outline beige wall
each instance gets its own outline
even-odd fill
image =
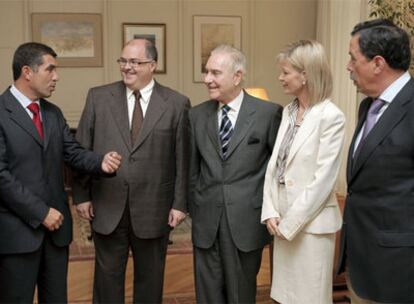
[[[316,38],[316,0],[145,0],[0,0],[0,63],[4,70],[0,74],[0,90],[3,91],[12,82],[11,61],[14,50],[21,43],[31,40],[30,14],[34,12],[58,12],[101,13],[103,18],[104,66],[91,68],[59,68],[60,80],[57,90],[51,99],[62,108],[71,126],[76,127],[83,107],[88,88],[118,80],[119,74],[115,60],[119,57],[122,41],[122,22],[141,23],[167,23],[167,74],[156,74],[157,81],[180,91],[189,96],[193,104],[198,104],[208,98],[204,84],[193,82],[193,46],[192,15],[205,15],[242,16],[242,48],[248,59],[248,74],[246,86],[265,86],[271,99],[286,105],[291,99],[283,94],[277,80],[278,72],[275,61],[275,55],[288,43],[299,38]]]

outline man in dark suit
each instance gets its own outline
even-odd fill
[[[77,169],[97,174],[102,172],[113,173],[120,165],[120,156],[114,152],[107,153],[104,158],[81,147],[74,139],[59,108],[43,98],[51,96],[58,80],[56,54],[50,47],[37,43],[25,43],[16,50],[13,60],[13,70],[14,84],[0,96],[0,289],[0,303],[32,303],[36,284],[38,289],[38,303],[67,303],[68,246],[72,239],[72,223],[63,181],[63,161]]]
[[[264,176],[267,164],[271,154],[280,122],[282,108],[275,104],[252,97],[242,90],[242,80],[245,73],[245,56],[238,50],[229,46],[218,46],[211,54],[206,65],[207,73],[204,80],[211,99],[194,108],[190,112],[191,147],[190,170],[190,188],[189,204],[192,221],[192,238],[194,246],[194,265],[197,303],[254,303],[256,292],[256,277],[260,267],[263,247],[271,240],[265,226],[260,224]]]
[[[358,122],[349,151],[347,173],[348,188],[342,233],[340,269],[344,270],[346,264],[352,303],[410,303],[414,303],[414,219],[414,81],[407,72],[411,60],[409,38],[406,32],[389,21],[380,19],[360,23],[353,28],[349,49],[350,59],[347,68],[359,91],[367,96],[360,104]]]
[[[134,272],[133,303],[161,303],[162,297],[164,269],[168,239],[171,228],[176,227],[185,217],[187,206],[186,198],[188,161],[188,111],[190,104],[188,98],[171,89],[161,85],[153,79],[157,61],[157,50],[149,40],[135,39],[126,44],[118,61],[123,80],[118,82],[91,89],[88,95],[85,108],[77,132],[77,138],[86,148],[99,152],[110,148],[115,149],[122,155],[124,161],[115,178],[88,179],[82,184],[75,184],[74,195],[78,210],[83,217],[92,221],[93,235],[96,251],[94,289],[94,302],[123,303],[125,274],[129,251],[131,248],[134,262]]]

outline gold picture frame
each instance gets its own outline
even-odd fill
[[[157,68],[155,73],[162,74],[166,74],[166,24],[162,23],[122,23],[123,31],[123,45],[130,40],[137,38],[144,38],[149,40],[154,43],[157,49],[158,53],[158,57]]]
[[[193,45],[194,49],[193,60],[193,82],[203,82],[205,72],[204,69],[211,51],[217,46],[221,44],[229,44],[241,50],[241,31],[242,21],[241,16],[211,16],[195,15],[193,18]]]
[[[58,55],[57,60],[60,67],[101,67],[103,63],[102,28],[102,19],[100,14],[72,13],[32,13],[32,37],[33,41],[43,43],[51,47]]]

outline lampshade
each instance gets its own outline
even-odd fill
[[[248,94],[261,99],[265,100],[269,100],[266,90],[264,88],[256,87],[253,87],[249,88],[245,88],[245,90]]]

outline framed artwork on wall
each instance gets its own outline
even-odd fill
[[[158,59],[157,68],[155,72],[161,74],[166,73],[166,24],[156,23],[123,23],[123,45],[128,41],[135,38],[144,38],[149,40],[154,43],[157,49],[158,53]]]
[[[51,47],[58,55],[57,60],[60,67],[98,67],[102,66],[103,59],[102,32],[102,19],[100,14],[66,13],[33,13],[31,17],[32,21],[32,37],[33,41],[43,43]]]
[[[217,46],[221,44],[229,44],[241,50],[241,16],[199,16],[195,15],[193,18],[193,45],[194,49],[193,60],[194,60],[193,67],[193,82],[203,82],[205,71],[205,65],[212,50]]]

